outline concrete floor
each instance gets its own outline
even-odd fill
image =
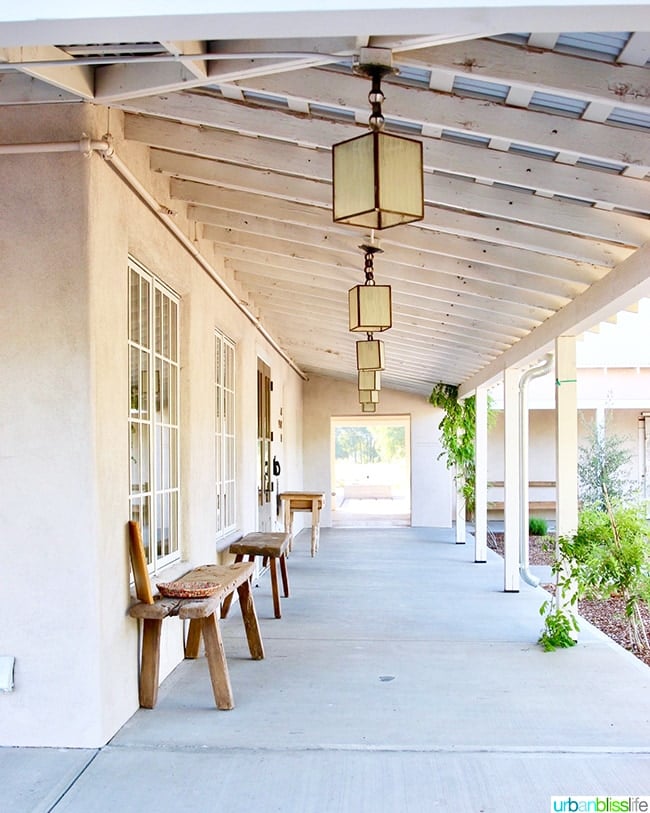
[[[309,532],[299,534],[289,561],[292,596],[282,601],[283,618],[273,619],[268,573],[262,576],[254,594],[266,650],[265,661],[250,661],[237,607],[222,624],[236,708],[227,712],[215,710],[205,659],[183,662],[162,685],[156,709],[138,711],[103,749],[96,751],[45,749],[0,749],[0,812],[110,813],[151,809],[161,813],[184,810],[303,813],[541,813],[551,810],[551,796],[650,795],[650,669],[585,623],[577,648],[546,654],[535,644],[542,624],[538,610],[545,593],[522,584],[521,593],[503,593],[503,562],[490,551],[487,564],[474,564],[472,544],[455,545],[452,530],[413,528],[368,529],[322,529],[319,555],[309,557]]]

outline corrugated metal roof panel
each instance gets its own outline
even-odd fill
[[[557,151],[552,151],[521,144],[517,143],[512,143],[510,147],[509,152],[527,156],[542,160],[554,160],[557,156]]]
[[[464,75],[459,75],[454,78],[452,92],[462,95],[468,95],[488,99],[495,101],[504,102],[511,87],[506,84],[483,81]]]
[[[529,105],[529,109],[533,109],[546,110],[569,116],[580,117],[584,112],[589,104],[586,101],[568,97],[536,91],[532,96]]]
[[[557,39],[556,50],[564,50],[603,59],[615,60],[622,51],[631,36],[629,32],[581,33],[562,33]]]
[[[618,174],[622,173],[625,169],[626,165],[622,163],[609,162],[583,157],[576,162],[576,166],[581,166],[602,171]]]
[[[468,144],[476,146],[487,147],[490,142],[490,138],[476,134],[460,131],[451,130],[447,129],[443,129],[441,135],[442,139]]]
[[[616,107],[607,119],[607,123],[617,124],[623,126],[636,128],[646,130],[650,129],[650,115],[644,113],[640,111]]]

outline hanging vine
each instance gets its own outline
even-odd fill
[[[442,409],[445,413],[439,425],[443,450],[438,459],[446,455],[447,467],[455,470],[455,479],[462,478],[462,488],[467,514],[473,514],[475,504],[475,446],[476,424],[476,406],[475,395],[459,401],[458,394],[458,386],[440,383],[435,385],[429,397],[429,402],[434,406]]]

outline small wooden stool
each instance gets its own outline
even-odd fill
[[[281,609],[276,561],[279,561],[283,587],[284,596],[289,598],[289,587],[286,560],[286,553],[288,549],[290,537],[288,533],[282,532],[254,532],[248,534],[238,541],[230,545],[229,551],[234,554],[236,563],[242,562],[244,556],[248,556],[249,562],[253,562],[256,556],[263,556],[263,565],[269,562],[273,598],[274,614],[276,618],[281,618]],[[232,599],[232,594],[225,599],[222,610],[223,617],[225,617]]]

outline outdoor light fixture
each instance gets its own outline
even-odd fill
[[[361,411],[365,413],[372,413],[376,412],[376,406],[378,406],[374,403],[361,403]]]
[[[392,323],[391,287],[386,285],[376,285],[374,277],[373,255],[382,251],[377,246],[363,244],[360,248],[364,251],[365,257],[365,280],[364,284],[355,286],[348,291],[349,299],[349,331],[371,333],[384,331],[390,328]]]
[[[370,403],[377,404],[379,401],[379,392],[374,390],[359,390],[359,402],[362,404],[366,403]]]
[[[333,146],[333,220],[340,223],[379,230],[424,219],[422,142],[382,132],[384,121],[381,106],[385,98],[381,88],[381,80],[384,75],[397,72],[392,65],[392,54],[389,48],[361,48],[355,71],[371,78],[372,88],[368,96],[371,107],[369,122],[370,132]]]
[[[379,391],[381,388],[381,374],[379,370],[360,370],[358,373],[358,390],[375,390]]]
[[[357,371],[380,371],[384,369],[384,349],[382,341],[374,339],[370,332],[367,339],[368,340],[356,341],[357,367]]]

